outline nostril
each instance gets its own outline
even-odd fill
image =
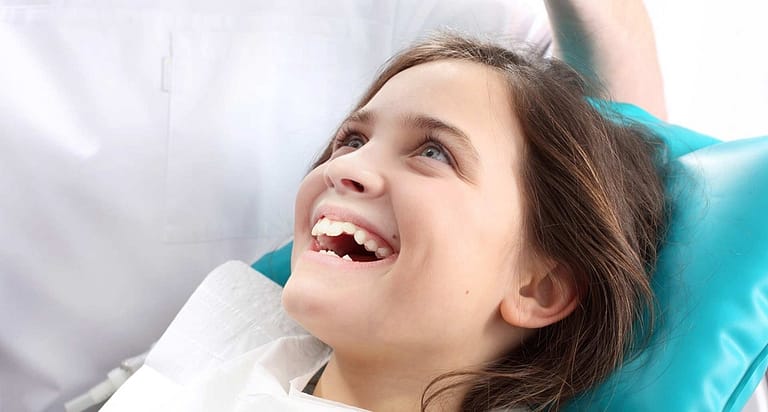
[[[350,179],[342,179],[342,184],[347,187],[361,193],[365,190],[364,186],[358,182]]]

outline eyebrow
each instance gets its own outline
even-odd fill
[[[458,146],[459,150],[470,158],[471,161],[475,164],[479,163],[479,156],[477,150],[471,142],[471,139],[460,129],[440,119],[427,115],[415,113],[411,113],[403,116],[401,119],[402,124],[406,127],[425,130],[436,131],[449,135],[455,139],[452,142]],[[375,123],[376,113],[362,109],[351,114],[345,121],[364,123]]]

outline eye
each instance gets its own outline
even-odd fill
[[[357,135],[350,135],[344,139],[340,145],[341,146],[350,147],[354,149],[358,149],[363,146],[365,142],[363,138]]]
[[[443,162],[449,163],[449,159],[443,151],[443,149],[435,145],[431,145],[424,148],[420,155],[425,157],[434,159]]]
[[[451,165],[454,163],[451,156],[447,149],[446,149],[438,142],[432,138],[427,138],[427,139],[418,155],[432,159]]]
[[[366,142],[366,138],[360,133],[354,130],[343,128],[340,132],[337,138],[334,139],[333,148],[334,152],[340,149],[349,147],[354,150],[361,148]]]

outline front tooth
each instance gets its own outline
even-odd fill
[[[362,245],[364,245],[366,241],[367,235],[365,234],[367,233],[362,230],[356,230],[354,233],[354,238],[357,244]]]
[[[378,246],[377,242],[373,239],[368,239],[370,240],[366,240],[364,246],[367,251],[372,252],[373,252],[377,251],[378,247]]]
[[[352,261],[351,257],[347,254],[346,254],[341,258],[348,261]]]
[[[333,250],[329,250],[328,249],[327,254],[332,256],[339,257],[338,254],[336,254]]]
[[[382,259],[392,255],[393,251],[390,248],[386,247],[382,247],[384,248],[379,248],[377,249],[375,254],[377,258]]]
[[[344,231],[343,228],[343,223],[339,222],[331,222],[325,231],[325,234],[332,237],[339,236]]]
[[[320,221],[316,222],[311,231],[311,235],[313,236],[317,236],[321,233],[319,229],[319,228],[322,221],[321,219]]]
[[[316,227],[318,234],[325,234],[331,222],[326,218],[322,218],[316,225]]]
[[[356,231],[357,229],[355,225],[351,223],[345,221],[342,225],[342,229],[345,234],[353,235]]]

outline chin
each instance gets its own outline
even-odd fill
[[[286,313],[309,333],[335,349],[341,347],[356,347],[369,338],[369,331],[371,320],[364,310],[371,304],[364,298],[370,295],[357,289],[341,288],[327,280],[323,274],[302,271],[300,262],[297,266],[297,271],[292,274],[284,289],[282,296],[282,303]]]
[[[323,330],[328,329],[328,323],[332,321],[338,321],[346,310],[336,303],[338,297],[334,295],[334,291],[327,285],[317,279],[314,274],[302,272],[300,264],[297,264],[298,270],[294,271],[285,286],[282,295],[282,305],[287,314],[309,332],[319,338]]]

